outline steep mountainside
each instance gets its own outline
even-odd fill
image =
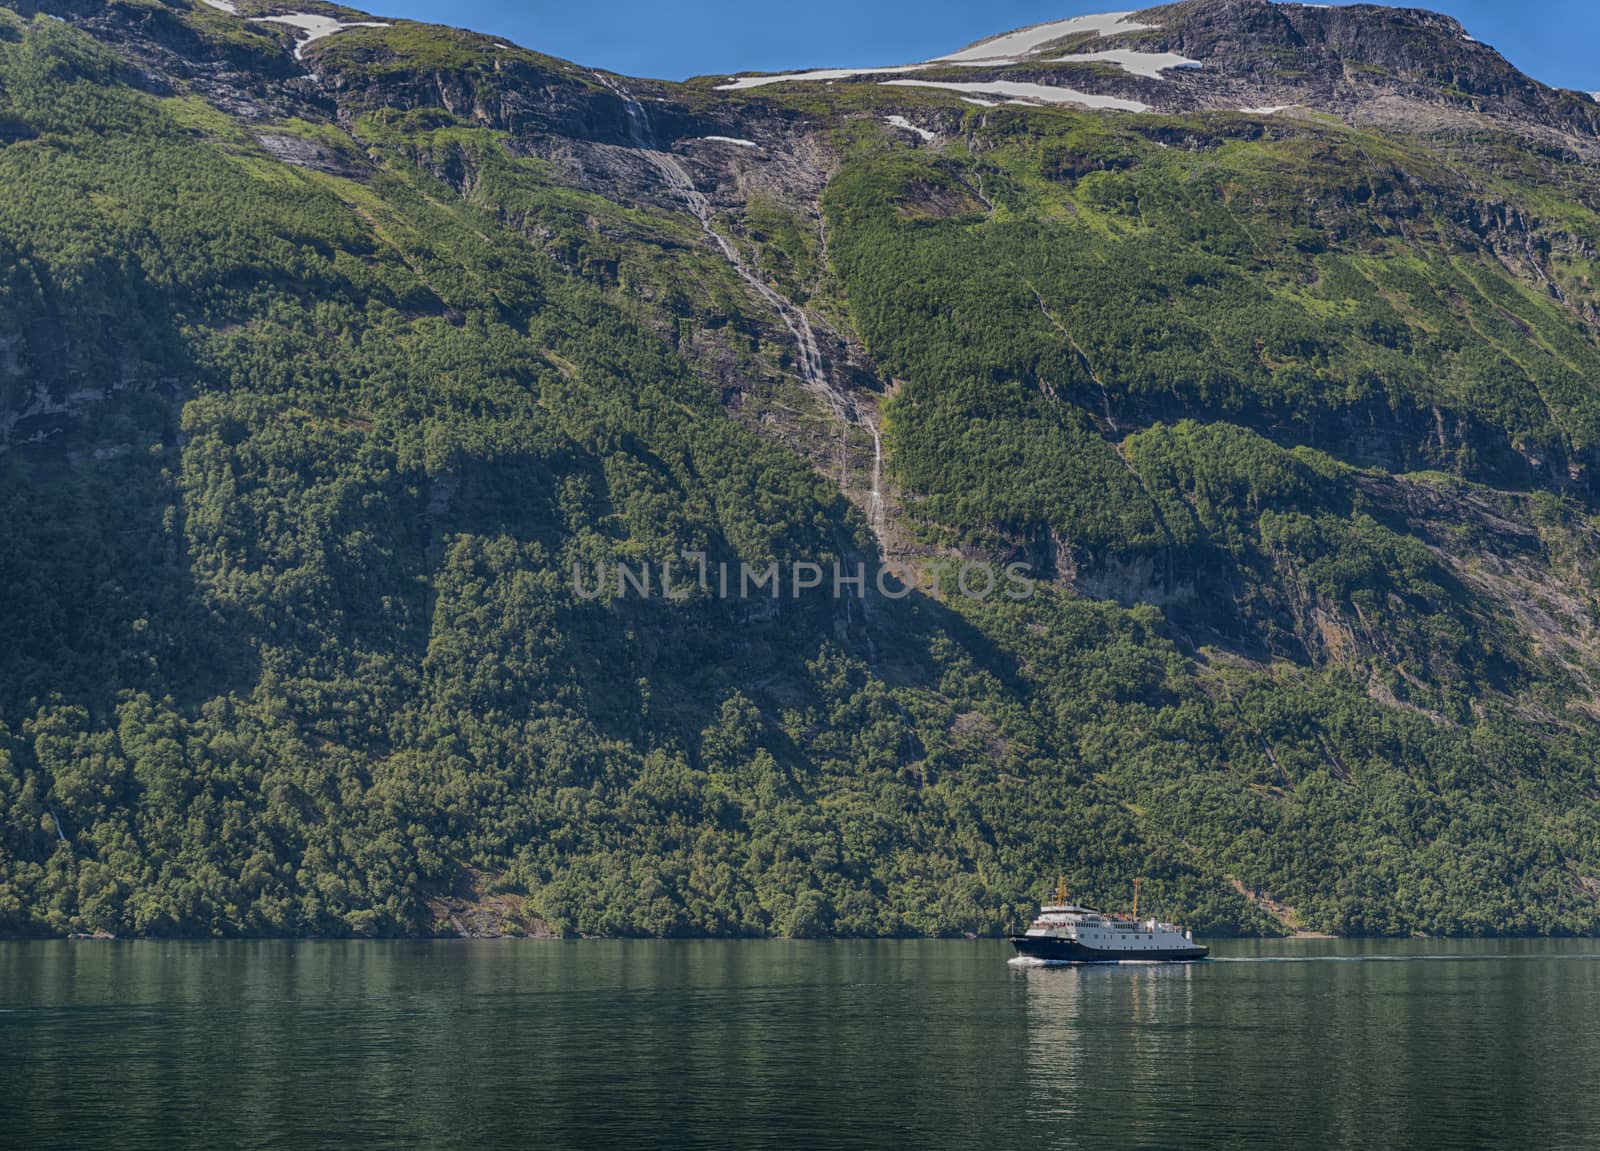
[[[927,63],[664,83],[612,76],[476,34],[317,4],[249,0],[50,0],[0,11],[0,933],[385,934],[471,931],[789,935],[993,932],[1013,926],[1059,871],[1082,897],[1118,905],[1141,874],[1156,907],[1212,931],[1593,932],[1600,909],[1600,101],[1537,84],[1448,18],[1415,10],[1200,0],[1010,32]],[[921,572],[912,594],[722,594],[692,578],[703,562]],[[678,595],[588,595],[615,563],[678,567]],[[965,594],[960,564],[1008,565],[1036,582],[1029,599]]]

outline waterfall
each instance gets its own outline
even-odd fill
[[[748,266],[730,238],[717,229],[711,205],[673,154],[658,149],[648,113],[628,89],[604,75],[595,72],[597,79],[620,99],[626,111],[630,143],[652,165],[670,189],[698,221],[702,230],[720,251],[737,275],[777,314],[795,341],[802,380],[807,390],[823,401],[841,425],[863,427],[873,440],[874,450],[867,514],[871,530],[882,548],[884,543],[885,505],[882,489],[882,438],[877,422],[854,394],[836,386],[825,366],[812,325],[806,313]]]

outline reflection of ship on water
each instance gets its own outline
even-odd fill
[[[1127,916],[1107,914],[1067,901],[1064,883],[1058,879],[1056,903],[1044,905],[1025,933],[1009,937],[1019,956],[1012,962],[1078,963],[1161,962],[1206,959],[1209,949],[1193,942],[1192,932],[1178,925],[1138,917],[1139,880],[1135,880],[1133,912]]]
[[[1173,1090],[1173,1066],[1201,1057],[1203,1044],[1195,1030],[1195,980],[1205,972],[1202,966],[1187,963],[1018,965],[1012,969],[1026,999],[1028,1088],[1025,1117],[1063,1135],[1050,1146],[1086,1147],[1105,1144],[1108,1131],[1119,1130],[1127,1116],[1121,1111],[1131,1096],[1159,1094]],[[1153,1138],[1138,1145],[1179,1146],[1184,1140]]]

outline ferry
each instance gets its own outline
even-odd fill
[[[1206,959],[1209,948],[1193,942],[1192,931],[1177,925],[1138,917],[1139,881],[1135,881],[1133,912],[1127,916],[1107,914],[1067,901],[1064,884],[1058,880],[1056,903],[1044,905],[1025,933],[1009,937],[1021,959],[1049,963],[1083,963],[1185,961]]]

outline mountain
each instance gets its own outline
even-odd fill
[[[660,83],[592,70],[486,36],[328,5],[239,0],[47,0],[0,11],[0,934],[989,934],[1015,925],[1059,872],[1082,899],[1119,906],[1142,875],[1146,902],[1207,932],[1592,933],[1600,920],[1600,289],[1600,102],[1530,80],[1448,18],[1416,10],[1201,0],[1008,32],[929,62]],[[655,594],[592,595],[622,565],[655,575]],[[744,566],[786,582],[723,596],[715,573]],[[867,583],[796,588],[809,563]],[[1032,593],[977,595],[998,570]]]

